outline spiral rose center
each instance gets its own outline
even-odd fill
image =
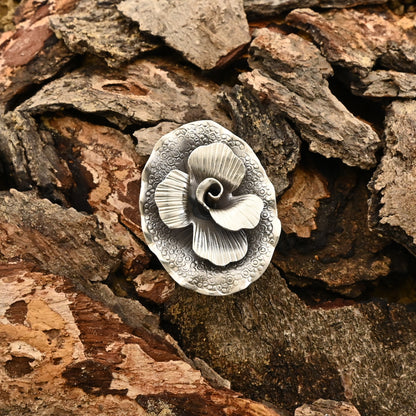
[[[196,192],[196,198],[199,203],[207,209],[211,208],[215,208],[216,204],[221,198],[223,194],[224,190],[222,185],[217,179],[213,178],[205,178],[198,186]]]

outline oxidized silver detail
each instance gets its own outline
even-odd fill
[[[150,249],[155,253],[167,271],[181,285],[206,295],[227,295],[243,289],[261,276],[269,264],[280,234],[280,223],[277,214],[274,189],[258,159],[250,147],[241,139],[215,122],[207,120],[188,123],[162,137],[156,145],[143,171],[140,198],[140,208],[142,216],[142,228]]]

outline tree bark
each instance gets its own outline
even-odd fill
[[[415,105],[416,49],[414,5],[380,0],[283,1],[241,0],[184,2],[112,0],[23,0],[18,6],[11,0],[0,11],[0,413],[50,415],[194,415],[367,416],[414,415],[416,356],[415,214]],[[220,298],[199,295],[176,285],[148,248],[141,227],[139,199],[142,170],[158,138],[186,122],[212,119],[244,139],[255,151],[275,187],[283,232],[269,268],[259,280],[240,293]]]

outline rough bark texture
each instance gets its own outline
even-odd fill
[[[53,142],[42,135],[35,119],[26,113],[15,111],[6,113],[3,120],[4,129],[0,133],[0,139],[1,145],[5,152],[3,156],[5,162],[8,167],[11,182],[18,190],[27,190],[34,186],[38,187],[40,191],[54,201],[59,202],[63,201],[62,191],[68,187],[68,168],[60,163]]]
[[[165,59],[154,58],[138,60],[122,69],[110,70],[96,62],[48,84],[19,107],[23,111],[28,111],[33,114],[37,114],[47,111],[55,111],[63,108],[72,109],[106,118],[110,122],[123,129],[130,125],[153,125],[163,120],[181,123],[208,118],[227,126],[230,122],[218,107],[216,96],[219,90],[218,86],[214,83],[200,78],[192,70]]]
[[[326,13],[318,13],[308,9],[298,9],[290,13],[287,18],[287,22],[296,27],[303,29],[308,32],[319,46],[322,52],[329,62],[348,69],[360,77],[367,76],[377,63],[388,69],[407,72],[416,72],[416,67],[414,35],[412,31],[412,23],[414,16],[400,17],[385,9],[381,9],[374,12],[370,10],[332,10]]]
[[[271,401],[292,409],[307,401],[312,401],[322,397],[351,401],[363,415],[390,416],[394,414],[412,415],[415,391],[414,379],[416,350],[412,340],[416,335],[416,317],[402,306],[371,302],[346,306],[341,302],[328,303],[325,308],[310,309],[290,289],[274,267],[269,267],[264,276],[253,284],[245,291],[225,298],[205,297],[180,288],[176,292],[169,305],[167,319],[176,324],[181,341],[189,353],[201,357],[230,380],[233,387],[258,399],[267,397]]]
[[[280,195],[289,185],[289,180],[288,176],[294,169],[300,158],[300,141],[297,135],[283,116],[269,112],[267,107],[259,100],[247,89],[240,86],[235,86],[232,91],[225,93],[223,97],[223,102],[228,109],[234,121],[233,126],[234,132],[248,143],[258,155],[262,163],[265,167],[266,171],[274,186],[277,195]]]
[[[321,154],[327,157],[337,157],[350,166],[358,166],[365,169],[374,166],[376,162],[375,154],[381,142],[370,126],[354,117],[331,92],[328,86],[327,78],[334,72],[328,62],[322,57],[317,48],[303,38],[293,34],[287,36],[267,29],[261,29],[258,33],[250,48],[251,55],[250,66],[255,70],[240,76],[240,81],[260,99],[270,103],[270,110],[285,115],[295,124],[302,138],[310,143],[310,150]]]
[[[97,0],[23,0],[18,7],[10,0],[0,7],[0,290],[0,413],[11,415],[129,415],[188,416],[193,415],[370,416],[415,416],[416,261],[415,78],[416,62],[415,9],[405,0],[366,8],[383,0],[244,1],[252,26],[249,30],[241,1],[182,2]],[[182,124],[201,119],[213,119],[246,140],[254,149],[275,186],[283,233],[269,269],[258,281],[243,292],[224,298],[204,297],[178,287],[145,245],[138,204],[142,169],[158,138]]]
[[[279,217],[282,223],[283,231],[287,234],[293,233],[302,238],[307,238],[311,237],[311,232],[317,229],[317,225],[315,221],[320,203],[320,200],[330,198],[327,180],[318,171],[308,170],[300,167],[294,172],[292,186],[281,198],[278,205]]]
[[[66,11],[73,7],[75,0],[49,0],[41,3],[31,2],[26,2],[18,8],[15,16],[16,30],[2,33],[0,37],[0,80],[0,107],[5,105],[18,94],[23,93],[27,90],[53,76],[67,64],[71,57],[71,53],[65,46],[63,42],[58,40],[49,27],[48,17],[52,12],[61,13]]]
[[[124,15],[139,23],[141,30],[148,32],[165,40],[168,45],[183,53],[188,60],[202,69],[208,70],[227,62],[229,56],[237,52],[248,43],[250,39],[246,17],[243,8],[242,0],[215,0],[208,2],[204,0],[195,0],[191,2],[185,2],[178,0],[125,0],[117,7]]]
[[[22,193],[15,190],[8,192],[3,192],[0,197],[1,258],[7,260],[15,258],[22,258],[36,263],[42,270],[72,278],[96,281],[104,280],[119,263],[117,257],[120,251],[111,242],[105,239],[103,232],[99,228],[95,218],[82,214],[71,208],[65,209],[45,199],[40,199],[33,193]]]
[[[279,416],[276,412],[263,405],[243,398],[231,390],[213,388],[189,362],[183,361],[180,351],[170,337],[153,334],[141,327],[132,328],[102,304],[81,293],[65,278],[32,271],[19,264],[1,265],[0,335],[2,395],[0,410],[3,414],[16,415],[28,413],[40,415],[62,414],[71,415],[146,415],[163,414],[168,415],[183,414],[206,415],[250,415]]]
[[[136,150],[139,155],[144,156],[150,156],[154,146],[161,137],[180,126],[180,124],[173,122],[160,122],[156,126],[147,128],[140,129],[134,132],[134,136],[137,140]]]
[[[296,169],[292,186],[283,195],[278,205],[283,230],[287,234],[282,236],[279,248],[275,253],[273,261],[284,273],[288,281],[293,285],[300,287],[310,287],[312,283],[320,283],[335,292],[353,297],[359,296],[366,287],[365,281],[373,281],[390,273],[392,260],[392,254],[385,251],[388,242],[369,230],[366,219],[367,205],[366,182],[358,178],[356,172],[331,163],[327,164],[321,161],[320,167],[313,169]]]
[[[375,97],[373,98],[385,97],[416,98],[416,74],[407,73],[390,70],[377,70],[371,72],[366,76],[352,83],[351,86],[352,92],[357,95],[361,95],[367,97]]]
[[[389,0],[305,0],[244,0],[244,8],[249,17],[254,18],[277,16],[280,13],[290,10],[302,7],[342,8],[347,7],[352,7],[361,5],[382,4],[387,2]]]
[[[295,410],[295,416],[360,416],[358,410],[352,405],[346,402],[338,402],[331,400],[325,400],[322,399],[315,401],[312,405],[306,404]]]
[[[387,236],[395,239],[409,249],[412,253],[416,254],[416,225],[415,221],[416,209],[414,202],[416,197],[416,167],[415,163],[416,149],[415,135],[416,131],[415,117],[416,113],[416,101],[405,101],[403,102],[395,102],[389,107],[386,119],[386,152],[369,185],[372,195],[370,206],[370,224]]]
[[[140,33],[138,25],[133,24],[117,10],[116,6],[118,2],[84,0],[79,2],[78,6],[73,12],[60,16],[53,16],[50,21],[52,28],[58,37],[63,39],[68,48],[75,53],[89,53],[104,58],[109,66],[118,66],[122,63],[131,60],[140,54],[155,49],[160,45],[153,39],[149,39]]]
[[[123,269],[126,276],[136,277],[149,264],[149,256],[134,235],[144,241],[140,224],[140,214],[138,208],[141,173],[143,162],[135,151],[134,145],[130,137],[122,134],[117,130],[103,126],[98,126],[70,117],[55,117],[53,118],[44,118],[44,125],[54,137],[59,153],[61,163],[70,171],[71,187],[67,191],[67,200],[88,212],[93,212],[98,220],[103,226],[103,230],[110,240],[115,237],[114,243],[122,249]],[[86,198],[76,200],[76,196]],[[81,195],[80,189],[86,193]]]

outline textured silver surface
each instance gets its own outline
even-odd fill
[[[142,218],[142,228],[150,249],[155,253],[167,271],[180,285],[206,295],[227,295],[243,289],[260,277],[269,264],[279,237],[281,229],[277,214],[274,188],[255,154],[244,141],[213,121],[206,120],[186,124],[162,137],[156,145],[143,171],[140,199],[140,207]]]

